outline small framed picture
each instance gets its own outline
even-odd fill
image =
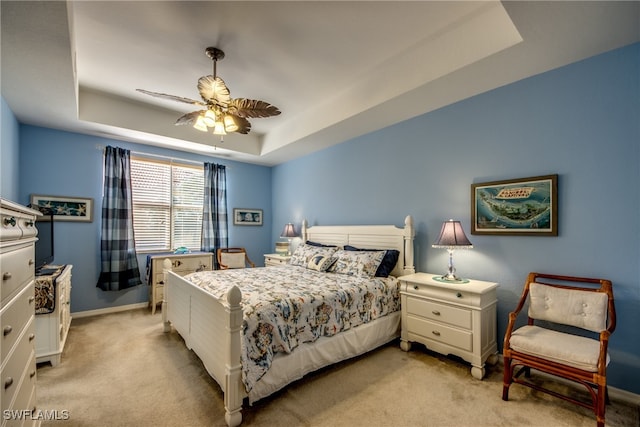
[[[248,225],[259,226],[263,225],[263,210],[259,209],[238,208],[234,208],[233,211],[234,225]]]
[[[58,221],[92,222],[93,214],[93,198],[84,198],[60,196],[48,196],[31,194],[30,201],[32,207],[44,213],[49,213],[53,214],[53,220]]]
[[[544,176],[471,184],[471,234],[500,235],[533,235],[558,236],[558,221],[557,174]]]

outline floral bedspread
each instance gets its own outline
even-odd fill
[[[228,290],[235,284],[241,290],[244,318],[242,332],[242,350],[241,355],[242,377],[248,393],[253,386],[268,370],[276,353],[281,352],[289,353],[302,343],[314,341],[323,336],[331,336],[399,310],[400,302],[397,278],[366,278],[334,273],[326,273],[295,266],[197,272],[184,277],[219,299],[223,299]]]

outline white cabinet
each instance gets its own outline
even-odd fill
[[[198,253],[182,254],[160,254],[151,256],[148,267],[150,268],[149,275],[149,304],[152,310],[152,314],[155,314],[157,304],[163,302],[164,292],[164,284],[163,261],[169,259],[172,265],[172,271],[181,276],[197,271],[212,270],[213,264],[213,253],[199,252]]]
[[[270,254],[265,254],[264,257],[264,263],[265,267],[272,266],[281,266],[289,263],[289,261],[291,257],[290,255]]]
[[[436,279],[442,275],[423,273],[418,273],[400,277],[401,287],[402,328],[401,335],[401,348],[406,351],[410,350],[412,341],[422,343],[428,348],[439,353],[455,355],[472,364],[471,373],[476,379],[482,379],[485,374],[485,362],[493,363],[497,360],[496,313],[497,298],[496,293],[497,283],[469,280],[464,283],[440,281]]]
[[[5,414],[16,414],[20,411],[36,411],[36,370],[34,318],[35,314],[34,273],[34,246],[36,239],[35,219],[40,213],[0,198],[0,323],[2,330],[2,337],[0,343],[0,397],[2,418],[1,425],[39,425],[40,421],[29,418],[13,419],[9,416],[5,418]]]
[[[60,363],[61,357],[67,337],[71,321],[70,308],[71,275],[73,265],[65,265],[62,269],[51,276],[40,276],[35,280],[49,281],[53,283],[53,311],[46,313],[40,313],[36,314],[35,322],[36,334],[36,359],[37,363],[48,362],[54,367]]]

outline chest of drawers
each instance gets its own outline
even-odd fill
[[[149,277],[149,303],[152,310],[152,314],[155,314],[157,304],[162,302],[164,297],[164,286],[163,263],[164,259],[170,259],[172,266],[172,271],[179,275],[183,276],[189,273],[206,270],[212,270],[213,266],[213,253],[199,252],[198,253],[182,254],[160,254],[150,256],[148,268],[150,268]]]
[[[455,355],[472,364],[471,373],[475,378],[482,379],[485,374],[485,362],[495,363],[497,357],[496,306],[497,302],[496,293],[497,283],[469,280],[464,283],[437,281],[438,274],[417,273],[400,277],[402,317],[401,348],[406,351],[410,350],[412,341],[422,343],[428,348],[439,353]]]
[[[2,416],[2,425],[38,425],[39,421],[27,417],[20,419],[5,418],[4,413],[34,413],[36,409],[36,368],[34,319],[35,315],[34,274],[34,247],[37,231],[35,227],[35,219],[40,213],[0,198],[0,324],[2,328],[2,335],[0,343],[0,397]]]
[[[62,271],[55,277],[55,305],[52,313],[41,314],[37,314],[35,319],[36,337],[36,359],[37,363],[46,362],[50,362],[53,367],[59,365],[71,322],[70,307],[70,295],[71,287],[72,265],[66,265]]]

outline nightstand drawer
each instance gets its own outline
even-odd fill
[[[413,297],[409,297],[406,302],[408,314],[423,317],[467,329],[472,329],[472,319],[471,310],[451,306]]]
[[[446,284],[442,287],[436,287],[425,284],[413,283],[409,282],[401,289],[409,294],[441,301],[451,302],[468,306],[472,306],[476,307],[480,306],[481,300],[481,296],[473,292],[446,287]]]
[[[459,329],[413,316],[407,316],[407,327],[412,333],[420,335],[428,339],[452,346],[467,351],[472,351],[472,338],[473,334],[469,331]]]

